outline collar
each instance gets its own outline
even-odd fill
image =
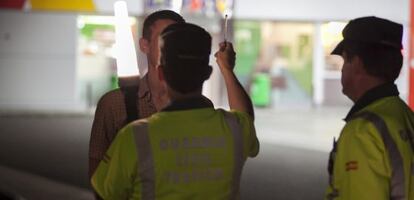
[[[399,92],[396,85],[393,83],[387,83],[380,85],[369,90],[358,100],[356,102],[350,110],[344,119],[347,123],[353,115],[375,101],[382,98],[392,96],[398,96]]]
[[[201,96],[197,97],[189,98],[178,100],[172,101],[169,105],[162,109],[162,111],[173,111],[184,110],[195,109],[208,108],[212,108],[214,107],[212,102],[206,97],[204,96]]]

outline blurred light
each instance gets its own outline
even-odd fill
[[[84,20],[81,18],[77,21],[77,25],[78,29],[80,29],[84,28],[85,24]]]
[[[174,12],[180,13],[180,12],[182,8],[183,0],[172,0],[171,2],[172,6],[171,10],[176,11]]]
[[[96,24],[101,25],[99,24],[110,25],[115,25],[115,17],[111,16],[83,16],[82,15],[81,20],[83,20],[84,24]],[[136,19],[131,17],[132,18],[128,18],[128,24],[131,26],[136,24]]]
[[[204,3],[205,7],[204,5],[205,8],[204,9],[205,15],[209,18],[213,18],[215,16],[216,12],[215,2],[211,1],[205,1]]]
[[[227,18],[230,19],[231,19],[233,12],[231,9],[228,8],[224,10],[222,14],[222,16],[224,19],[227,14]]]
[[[329,22],[328,25],[328,31],[332,34],[341,34],[343,29],[346,25],[346,23],[342,22]]]
[[[190,10],[193,11],[197,11],[201,10],[202,6],[203,6],[203,2],[200,0],[190,0]]]
[[[216,0],[216,7],[219,12],[222,16],[224,19],[225,15],[228,15],[229,20],[232,16],[233,10],[232,12],[233,4],[233,0]]]
[[[331,47],[334,43],[336,47],[336,44],[343,39],[342,35],[342,31],[344,27],[345,27],[347,23],[343,22],[329,22],[327,23],[322,25],[321,29],[322,39],[322,44],[323,44],[325,48],[333,48]],[[334,49],[330,49],[326,51],[330,51]]]
[[[106,52],[105,53],[106,56],[116,59],[116,46],[114,43],[111,48],[107,48]]]
[[[135,47],[130,25],[128,22],[128,14],[127,5],[125,1],[116,1],[114,4],[116,41],[115,46],[117,70],[118,77],[131,76],[139,76],[137,60]]]
[[[90,42],[88,45],[88,49],[89,53],[94,54],[98,53],[99,49],[100,49],[99,45],[95,42]]]
[[[225,0],[216,0],[216,7],[219,12],[223,15],[223,17],[224,19],[224,14],[223,14],[225,9],[226,9],[226,4]]]

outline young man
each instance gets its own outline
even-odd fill
[[[382,200],[397,199],[414,200],[414,194],[414,113],[399,96],[399,92],[394,82],[399,75],[402,65],[401,43],[403,30],[402,25],[383,19],[375,17],[362,17],[350,21],[343,31],[344,40],[339,43],[332,53],[343,57],[344,61],[341,80],[343,88],[343,93],[353,101],[354,105],[345,118],[346,124],[343,129],[340,136],[331,153],[329,165],[330,179],[330,185],[327,191],[326,199],[364,200],[369,199]]]
[[[163,104],[165,100],[161,98],[160,91],[160,87],[158,83],[156,70],[157,60],[159,56],[158,39],[160,32],[167,26],[174,23],[183,23],[184,19],[178,14],[169,10],[161,10],[151,14],[144,20],[142,36],[139,41],[140,50],[146,54],[148,62],[148,72],[143,78],[139,80],[138,91],[136,105],[138,109],[138,118],[146,118],[156,112],[156,108]],[[127,124],[127,118],[126,105],[124,100],[125,96],[120,89],[116,89],[105,94],[99,101],[96,110],[92,128],[89,149],[89,177],[92,177],[93,173],[118,132],[121,128]]]
[[[253,108],[249,98],[241,86],[233,72],[235,61],[235,54],[230,43],[221,44],[221,49],[216,53],[216,57],[227,86],[230,104],[232,112],[225,111],[220,109],[216,110],[210,100],[201,94],[203,82],[209,78],[213,68],[209,65],[211,46],[211,36],[202,28],[192,24],[182,23],[168,26],[160,36],[160,49],[161,53],[160,64],[157,69],[160,83],[166,87],[171,103],[161,111],[144,120],[138,120],[131,123],[121,130],[107,152],[104,159],[100,164],[91,181],[94,188],[104,199],[202,199],[234,199],[238,197],[240,178],[243,165],[248,156],[252,157],[257,155],[259,146],[253,123]]]

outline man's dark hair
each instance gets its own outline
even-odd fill
[[[159,20],[166,19],[172,20],[178,23],[184,23],[185,21],[183,17],[177,13],[171,10],[161,10],[152,13],[146,17],[143,24],[143,28],[142,37],[149,41],[151,37],[152,32],[151,27],[155,22]]]
[[[344,44],[343,51],[347,54],[347,59],[351,60],[354,56],[358,56],[362,61],[364,65],[365,70],[371,75],[382,79],[388,82],[394,82],[398,78],[403,62],[403,57],[400,49],[395,48],[385,45],[381,44],[369,43],[365,43],[350,41],[345,41]]]
[[[201,88],[205,80],[207,80],[211,73],[212,69],[209,63],[211,48],[211,36],[207,31],[197,25],[186,23],[176,23],[178,24],[173,24],[164,29],[160,36],[161,38],[161,56],[160,61],[164,77],[168,85],[174,90],[183,94],[193,92]]]

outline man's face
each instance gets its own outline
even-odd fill
[[[147,54],[148,64],[149,71],[150,70],[155,69],[156,66],[158,66],[159,62],[160,51],[158,43],[159,41],[159,36],[162,31],[168,26],[177,22],[174,21],[169,19],[160,19],[162,20],[158,20],[150,27],[151,29],[151,37],[149,41],[148,40],[148,45],[147,52],[143,52]]]
[[[346,52],[342,52],[342,57],[344,60],[343,66],[341,72],[341,80],[342,88],[343,86],[342,92],[352,100],[354,100],[358,85],[361,70],[359,68],[363,67],[359,65],[358,58],[357,56],[353,56],[352,58],[347,56]]]
[[[146,54],[148,62],[148,77],[149,85],[152,97],[152,100],[157,110],[159,110],[167,104],[169,100],[167,94],[165,86],[158,80],[158,74],[155,68],[159,65],[160,59],[159,35],[166,27],[177,22],[169,19],[162,19],[156,21],[151,27],[151,33],[150,40],[148,40],[141,38],[140,45],[142,51]]]

